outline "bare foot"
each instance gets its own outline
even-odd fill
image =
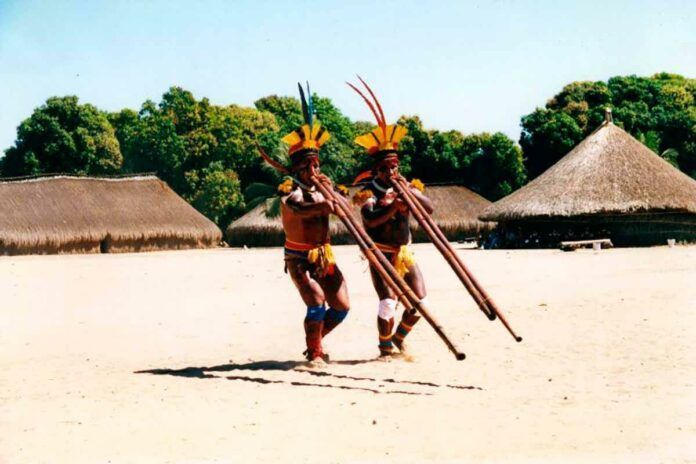
[[[304,355],[307,360],[309,360],[321,357],[326,363],[330,363],[330,356],[328,352],[322,352],[319,354],[310,357],[309,350],[305,350],[302,354]]]
[[[399,342],[398,340],[394,339],[394,344],[399,351],[398,358],[403,360],[407,362],[414,362],[416,358],[413,355],[409,349],[407,344],[403,340]]]
[[[392,361],[398,357],[399,355],[398,353],[390,352],[381,352],[377,359],[376,360],[378,361],[387,363]]]
[[[305,365],[309,368],[314,369],[318,369],[325,368],[329,365],[328,364],[322,357],[317,357],[312,360],[308,360]]]
[[[299,365],[294,369],[298,370],[321,370],[327,368],[329,365],[325,359],[321,357],[317,357],[313,359],[305,361],[305,362]]]

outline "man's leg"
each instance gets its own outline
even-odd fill
[[[324,293],[319,283],[310,276],[310,270],[311,266],[307,261],[299,259],[292,259],[286,261],[288,271],[303,300],[307,307],[307,311],[304,321],[304,328],[306,337],[307,355],[308,360],[312,361],[318,358],[322,360],[324,355],[321,342],[325,313],[325,300]]]
[[[392,335],[394,324],[394,316],[396,308],[396,299],[390,288],[386,285],[377,271],[370,267],[371,275],[374,287],[379,297],[377,324],[379,336],[379,348],[381,356],[387,356],[391,355],[393,350]]]
[[[342,322],[347,316],[349,309],[349,300],[347,286],[342,274],[338,266],[334,266],[334,271],[332,275],[328,275],[320,279],[317,279],[325,295],[329,307],[325,314],[322,333],[322,337],[326,336]]]
[[[414,310],[411,313],[407,308],[403,314],[400,322],[392,338],[394,344],[402,353],[406,353],[406,346],[403,339],[409,334],[413,327],[422,317]],[[414,263],[409,269],[409,271],[404,277],[406,282],[420,300],[427,304],[425,286],[423,277],[418,265]]]

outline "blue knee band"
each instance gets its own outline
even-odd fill
[[[326,312],[325,316],[325,320],[334,321],[340,323],[346,318],[348,314],[348,310],[339,311],[333,308],[329,308]]]
[[[310,306],[307,307],[307,311],[306,318],[307,320],[316,321],[320,321],[324,320],[324,318],[326,311],[325,307],[322,303],[322,305]]]

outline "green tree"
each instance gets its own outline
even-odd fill
[[[411,175],[420,178],[428,183],[432,177],[429,174],[429,167],[426,155],[431,143],[431,138],[429,133],[424,128],[422,122],[418,116],[403,116],[398,119],[397,124],[403,125],[408,131],[399,144],[399,149],[402,153],[400,165],[401,172],[405,175]]]
[[[564,87],[561,92],[549,100],[544,108],[538,108],[532,113],[522,118],[522,132],[520,140],[530,177],[535,177],[557,161],[582,139],[591,133],[602,121],[605,107],[613,108],[614,123],[623,128],[655,152],[692,177],[696,178],[696,80],[673,74],[661,73],[651,77],[621,76],[612,77],[606,82],[574,82]]]
[[[160,103],[146,101],[138,113],[126,109],[109,117],[122,144],[125,158],[125,170],[132,172],[153,172],[170,184],[175,191],[221,227],[227,226],[226,222],[243,212],[244,198],[241,192],[248,183],[272,179],[264,168],[255,148],[256,140],[269,151],[278,145],[278,126],[274,116],[269,112],[233,105],[222,107],[213,105],[206,99],[196,100],[190,92],[173,86],[162,97]]]
[[[283,135],[290,132],[304,123],[300,101],[297,98],[285,96],[270,95],[256,100],[254,104],[256,109],[260,111],[265,111],[274,115],[279,125],[279,130]]]
[[[455,130],[443,132],[424,129],[421,121],[417,116],[401,117],[399,123],[408,128],[408,133],[402,140],[400,147],[402,151],[401,171],[411,177],[418,178],[427,183],[451,183],[462,184],[489,199],[496,200],[522,186],[526,181],[526,173],[521,150],[514,142],[502,133],[490,134],[486,133],[465,135]]]
[[[139,116],[136,111],[129,109],[125,109],[114,113],[107,113],[107,118],[114,130],[117,139],[119,143],[122,154],[127,153],[131,153],[133,149],[132,145],[136,140],[139,128]],[[124,156],[123,163],[121,169],[125,172],[133,172],[134,170],[129,165],[129,160],[127,156]]]
[[[209,126],[210,134],[217,140],[210,155],[213,160],[222,162],[226,169],[232,169],[237,172],[243,185],[247,185],[252,182],[272,180],[264,166],[263,161],[260,157],[255,144],[258,142],[267,152],[273,152],[279,145],[279,127],[274,116],[270,112],[230,105],[226,107],[216,107],[212,113]]]
[[[277,186],[280,182],[282,176],[278,174],[277,182],[261,183],[263,182],[254,182],[248,185],[244,190],[244,194],[247,210],[251,210],[263,203],[265,210],[266,217],[277,217],[280,213],[280,198],[277,193]]]
[[[353,142],[357,134],[353,122],[338,109],[329,98],[321,97],[314,94],[313,99],[317,117],[322,125],[330,132],[331,138],[322,148],[322,171],[340,183],[350,183],[358,172],[359,163],[358,159],[359,147]]]
[[[123,161],[118,141],[112,128],[105,115],[89,104],[80,104],[75,96],[49,98],[44,105],[34,110],[31,116],[20,124],[17,130],[17,137],[15,145],[6,150],[3,162],[3,174],[7,176],[30,175],[44,173],[109,174],[118,172]]]
[[[573,118],[564,112],[548,110],[538,110],[533,113],[522,118],[523,131],[520,140],[520,144],[525,155],[527,171],[530,178],[535,178],[551,166],[572,149],[584,137],[584,133]]]
[[[142,106],[137,118],[133,119],[132,115],[127,112],[131,110],[125,110],[109,117],[117,126],[116,133],[123,147],[124,161],[124,171],[129,172],[153,172],[172,187],[178,194],[185,194],[187,184],[182,167],[187,158],[186,141],[177,132],[176,124],[161,111],[154,102],[148,100]]]
[[[484,133],[471,135],[463,138],[461,145],[459,176],[467,187],[477,192],[491,201],[497,200],[511,193],[526,183],[526,172],[520,147],[504,134],[498,132],[493,134]]]
[[[227,169],[219,162],[215,162],[200,171],[200,177],[195,183],[197,187],[190,199],[191,204],[198,210],[222,228],[226,227],[232,219],[242,213],[244,209],[244,199],[241,193],[240,182],[238,176],[233,170]]]

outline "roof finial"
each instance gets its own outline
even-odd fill
[[[607,107],[605,109],[605,123],[613,123],[612,110],[611,108]]]

